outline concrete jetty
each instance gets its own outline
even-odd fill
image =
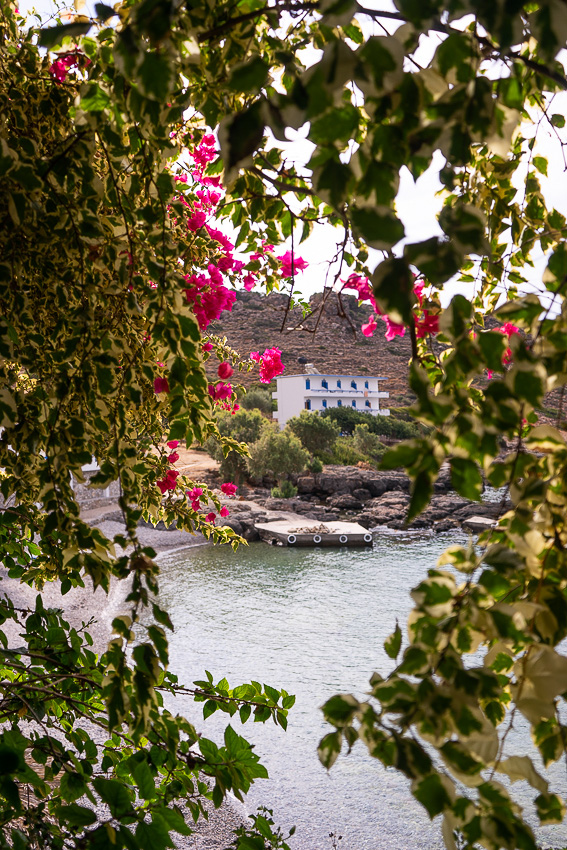
[[[324,523],[310,522],[303,517],[300,522],[296,521],[282,520],[256,524],[256,529],[263,541],[272,545],[289,546],[373,546],[373,535],[362,526],[353,522],[334,521]]]

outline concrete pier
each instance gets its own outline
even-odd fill
[[[273,545],[290,546],[373,546],[373,535],[362,526],[357,523],[337,521],[322,523],[303,519],[301,522],[284,520],[256,524],[256,529],[263,541]]]

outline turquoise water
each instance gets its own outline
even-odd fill
[[[409,592],[446,547],[467,538],[460,534],[435,535],[425,534],[378,535],[372,549],[300,549],[271,547],[258,542],[233,553],[229,548],[197,547],[161,557],[160,599],[171,614],[176,631],[171,638],[171,668],[186,686],[209,669],[217,682],[225,674],[231,686],[254,679],[297,695],[296,705],[290,713],[287,733],[272,724],[242,724],[234,717],[232,725],[254,743],[272,779],[257,782],[247,797],[247,810],[253,812],[260,803],[274,809],[275,820],[285,827],[298,826],[291,846],[303,850],[331,850],[330,831],[343,835],[340,850],[438,850],[442,845],[438,822],[432,823],[411,796],[406,779],[393,770],[384,768],[359,744],[349,756],[341,756],[328,775],[315,755],[318,741],[330,729],[323,723],[319,706],[337,692],[351,692],[363,697],[373,670],[386,674],[393,666],[383,649],[383,640],[393,631],[397,617],[403,628],[411,607]],[[191,717],[207,737],[218,739],[228,717],[218,712],[203,724],[200,706],[177,698],[175,708]],[[557,846],[566,843],[567,834],[556,826],[548,843]]]

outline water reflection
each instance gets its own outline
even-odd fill
[[[355,550],[278,548],[259,543],[238,549],[201,547],[161,557],[160,598],[172,616],[176,631],[171,640],[171,667],[186,685],[210,670],[217,681],[225,674],[232,686],[251,679],[281,687],[298,696],[285,733],[277,727],[247,724],[241,732],[255,744],[273,780],[254,786],[247,800],[251,812],[261,803],[273,808],[281,826],[298,825],[294,848],[330,850],[329,831],[342,834],[341,850],[436,850],[442,846],[438,824],[432,824],[408,791],[408,781],[395,771],[382,768],[360,745],[347,757],[340,758],[328,776],[316,758],[317,741],[327,731],[318,708],[333,693],[347,691],[363,697],[373,670],[386,674],[393,665],[381,646],[399,619],[403,626],[411,607],[409,592],[447,546],[468,539],[463,535],[379,535],[373,549]],[[228,718],[219,712],[206,721],[205,735],[216,738]],[[188,714],[202,727],[200,707],[178,699],[175,708]],[[566,839],[554,828],[555,847]],[[232,723],[239,732],[240,721],[233,717]]]

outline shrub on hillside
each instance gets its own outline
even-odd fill
[[[290,432],[286,430],[280,432],[268,427],[257,442],[250,446],[250,456],[247,461],[249,473],[254,478],[260,479],[269,474],[277,479],[280,484],[289,474],[302,472],[306,467],[309,461],[309,454],[302,446],[299,440]]]
[[[274,425],[268,422],[259,410],[241,410],[234,415],[227,413],[218,416],[218,429],[222,436],[230,437],[240,443],[244,443],[249,447],[257,441],[266,430],[274,430]],[[247,475],[246,459],[236,452],[230,451],[225,458],[220,442],[212,436],[205,442],[205,448],[209,455],[220,463],[221,474],[225,479],[240,481]]]
[[[252,388],[240,400],[241,408],[248,410],[258,410],[266,417],[272,418],[273,402],[270,393],[263,389],[256,389]]]
[[[300,441],[304,448],[312,454],[317,455],[322,451],[327,451],[331,452],[339,434],[339,428],[332,420],[323,418],[317,413],[303,410],[298,417],[293,417],[288,421],[287,426]]]

